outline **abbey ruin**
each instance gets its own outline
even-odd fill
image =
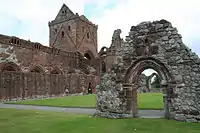
[[[137,96],[138,88],[141,87],[139,81],[141,73],[145,70],[150,68],[155,70],[157,73],[149,77],[144,81],[147,82],[146,91],[151,91],[150,86],[150,79],[155,75],[159,78],[160,85],[163,90],[164,105],[165,117],[169,119],[175,119],[180,121],[195,122],[200,122],[200,58],[187,47],[182,41],[182,37],[171,23],[166,20],[162,20],[150,22],[143,22],[135,26],[132,26],[128,35],[124,41],[120,36],[122,30],[116,29],[113,34],[110,47],[104,47],[98,52],[97,34],[98,26],[89,21],[85,16],[74,13],[64,4],[55,19],[49,23],[49,47],[36,42],[32,42],[28,40],[24,40],[14,36],[0,35],[0,101],[13,100],[33,99],[40,97],[48,97],[85,92],[90,83],[94,92],[96,88],[96,106],[97,110],[95,115],[108,118],[117,118],[138,117],[138,107]]]

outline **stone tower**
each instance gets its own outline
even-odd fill
[[[97,47],[98,47],[97,42],[97,32],[98,26],[89,21],[84,15],[79,16],[78,13],[74,14],[64,3],[56,17],[53,21],[49,22],[49,31],[50,37],[49,39],[50,47],[54,47],[66,51],[70,51],[74,52],[78,51],[83,54],[89,59],[91,59],[97,57],[97,52],[98,54]]]

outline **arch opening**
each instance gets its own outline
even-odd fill
[[[163,114],[167,119],[169,116],[169,110],[167,98],[168,92],[167,94],[168,84],[171,80],[171,76],[168,70],[164,64],[158,60],[157,60],[153,58],[143,58],[136,60],[128,69],[125,76],[125,80],[124,82],[129,84],[133,84],[134,89],[131,91],[136,91],[133,96],[133,97],[137,97],[138,94],[138,99],[136,98],[132,98],[136,101],[133,101],[131,106],[138,106],[133,108],[137,110],[139,108],[148,109],[160,109],[164,110],[164,114]],[[142,95],[137,93],[140,86],[139,84],[139,80],[138,80],[140,75],[144,75],[147,76],[145,71],[149,71],[150,69],[155,71],[150,72],[149,75],[151,76],[150,79],[156,74],[159,80],[159,89],[162,91],[158,93],[151,93],[153,92],[147,93]],[[147,81],[148,81],[146,77],[144,85],[146,88],[146,92],[148,92],[148,88],[146,87],[148,86]],[[146,107],[140,107],[140,103],[145,101],[147,102],[145,106]],[[148,103],[151,102],[148,100],[152,100],[152,103]],[[149,105],[153,104],[152,108]],[[155,108],[155,104],[157,105]]]

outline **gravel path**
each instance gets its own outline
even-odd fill
[[[83,114],[87,114],[91,115],[95,113],[95,109],[89,108],[67,108],[57,107],[41,106],[24,105],[5,104],[0,104],[0,108],[12,108],[16,109],[33,110],[39,110],[48,111],[65,112],[70,113]],[[139,110],[139,112],[138,113],[140,118],[163,118],[164,116],[164,111],[162,110]]]

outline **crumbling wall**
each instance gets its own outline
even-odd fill
[[[128,105],[128,103],[122,102],[127,98],[126,94],[120,97],[119,94],[123,94],[122,92],[117,90],[117,84],[137,84],[136,80],[141,73],[143,71],[148,68],[151,68],[155,70],[161,78],[161,82],[164,89],[164,95],[167,97],[164,97],[165,110],[165,117],[174,119],[182,121],[193,122],[200,122],[200,112],[200,87],[199,89],[200,84],[199,80],[200,76],[200,61],[199,57],[188,48],[182,41],[181,36],[178,32],[176,28],[171,25],[171,23],[165,20],[159,20],[161,21],[145,22],[141,23],[135,26],[132,26],[128,36],[127,36],[126,40],[122,45],[118,53],[116,58],[119,59],[111,70],[112,71],[107,73],[108,77],[112,76],[111,72],[114,72],[115,79],[106,80],[106,82],[118,82],[113,87],[113,94],[118,94],[118,97],[114,96],[112,100],[116,99],[116,100],[120,99],[120,102],[124,103]],[[102,95],[103,93],[106,94],[110,91],[106,84],[103,88],[101,84],[104,84],[104,80],[105,76],[103,76],[100,83],[100,88],[97,94],[98,107],[97,108],[100,113],[96,113],[101,116],[103,114],[107,116],[112,113],[113,118],[117,118],[115,116],[120,114],[121,110],[124,110],[123,115],[129,107],[125,105],[123,109],[118,110],[118,107],[112,106],[107,106],[107,110],[102,109],[102,107],[110,102],[109,99],[105,100],[106,95]],[[134,105],[135,107],[137,101],[133,101],[133,102],[130,106]],[[116,110],[111,112],[110,110]],[[136,110],[132,110],[133,113]],[[113,115],[114,111],[116,115]]]
[[[69,93],[78,93],[83,91],[87,89],[90,81],[94,90],[98,81],[99,67],[99,61],[94,59],[93,58],[94,62],[88,62],[88,60],[84,58],[82,54],[78,52],[67,52],[54,48],[50,48],[37,43],[32,42],[20,39],[15,37],[11,37],[3,35],[0,35],[0,69],[2,76],[2,80],[0,81],[2,85],[1,90],[1,98],[5,100],[8,99],[12,99],[17,97],[22,98],[31,98],[37,96],[58,95],[63,94],[65,89],[69,89]],[[15,81],[15,75],[19,75],[16,78],[20,78],[19,84]],[[88,77],[93,77],[89,81]],[[9,94],[15,92],[16,90],[16,94]],[[7,79],[9,82],[9,84],[6,83]],[[10,90],[11,88],[11,92],[5,92]],[[23,96],[21,95],[23,91]]]

